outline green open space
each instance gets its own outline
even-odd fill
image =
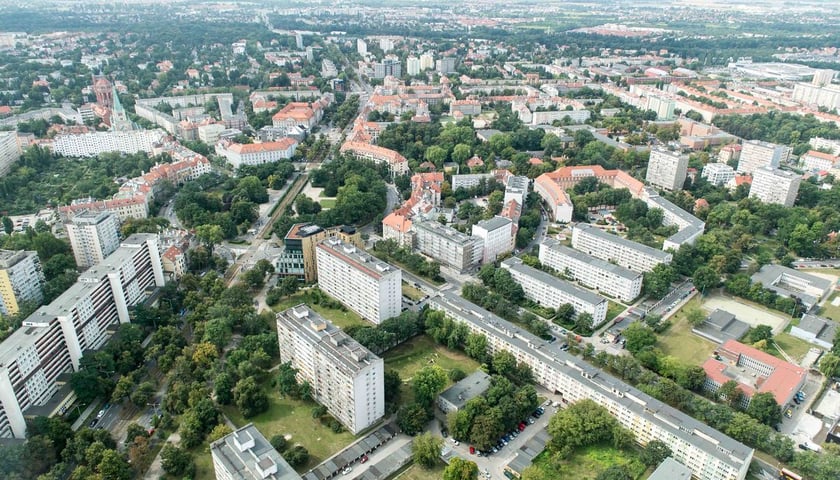
[[[396,476],[394,480],[440,480],[443,476],[444,465],[442,463],[432,469],[426,469],[417,464],[413,464],[401,473]]]
[[[824,303],[822,307],[818,310],[818,315],[824,317],[829,318],[836,321],[840,321],[840,307],[832,305],[831,301],[833,301],[840,296],[840,293],[833,293]]]
[[[626,306],[611,300],[608,300],[608,307],[606,315],[606,321],[610,322],[613,320],[625,310]]]
[[[322,425],[318,419],[312,418],[312,409],[318,405],[313,401],[303,401],[281,396],[277,389],[271,387],[273,380],[273,375],[263,387],[267,390],[269,397],[269,409],[263,413],[248,419],[243,418],[236,406],[223,406],[223,411],[238,428],[252,422],[264,436],[269,439],[275,435],[281,434],[286,436],[290,446],[298,444],[302,445],[310,452],[310,458],[307,464],[298,469],[299,472],[305,472],[322,462],[327,458],[351,443],[354,439],[353,435],[345,431],[336,435],[328,426]]]
[[[712,356],[712,352],[716,349],[716,344],[702,338],[691,331],[691,326],[686,317],[686,312],[694,308],[700,308],[701,301],[696,297],[691,300],[678,312],[670,318],[672,324],[658,339],[657,346],[666,354],[674,357],[690,365],[699,365]]]
[[[189,451],[193,454],[196,470],[192,480],[211,480],[215,479],[215,472],[212,462],[212,458],[208,444],[203,444]],[[177,477],[172,477],[173,480]]]
[[[424,367],[432,365],[438,365],[447,372],[457,368],[469,374],[480,368],[478,362],[459,352],[453,351],[435,343],[433,339],[426,335],[421,335],[410,340],[384,354],[385,368],[395,370],[404,382],[401,389],[401,404],[409,404],[413,399],[413,393],[409,387],[409,382],[416,372]]]
[[[402,282],[402,294],[412,300],[417,301],[421,299],[426,295],[424,292],[417,288],[407,284],[408,283]]]
[[[314,303],[312,294],[308,291],[301,291],[284,299],[276,305],[271,308],[275,311],[282,311],[300,304],[304,303],[317,313],[337,326],[343,329],[353,326],[370,326],[371,324],[363,319],[357,314],[347,309],[343,310],[339,309],[328,308]]]
[[[774,337],[774,342],[791,357],[797,360],[801,360],[813,345],[801,339],[795,337],[787,333],[780,333]]]
[[[336,198],[325,198],[320,200],[319,201],[319,202],[322,208],[326,209],[330,209],[335,207],[336,202]]]
[[[551,453],[546,451],[536,457],[533,465],[543,473],[539,478],[554,480],[579,479],[595,479],[601,472],[614,465],[626,465],[631,475],[635,479],[645,478],[647,469],[639,459],[638,454],[633,450],[620,450],[608,445],[596,445],[577,450],[570,458],[556,462],[552,461]]]

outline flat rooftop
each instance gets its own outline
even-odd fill
[[[233,479],[240,480],[268,479],[273,480],[298,480],[302,478],[295,471],[271,445],[258,429],[252,424],[248,424],[210,444],[210,449],[214,458],[224,465],[225,469]]]
[[[491,385],[491,377],[483,371],[479,370],[471,374],[442,392],[439,396],[443,398],[450,403],[460,409],[471,399],[483,394]]]
[[[324,251],[346,263],[358,271],[368,276],[377,280],[393,272],[400,271],[397,268],[369,254],[363,250],[351,244],[344,242],[336,237],[332,237],[323,240],[317,244],[317,248]]]
[[[627,248],[635,250],[658,259],[664,262],[667,261],[670,254],[661,250],[656,249],[640,243],[629,240],[619,236],[604,231],[596,227],[586,223],[576,223],[573,228],[591,235],[608,242],[617,244]]]
[[[423,220],[425,221],[414,222],[414,227],[417,229],[421,229],[445,238],[456,243],[464,245],[477,240],[475,238],[465,234],[451,227],[443,225],[436,221],[430,220]]]
[[[642,276],[641,274],[612,263],[608,262],[602,260],[564,245],[558,240],[551,238],[546,238],[541,245],[549,249],[589,265],[593,268],[603,270],[620,277],[630,280],[634,280]]]
[[[593,305],[597,305],[607,300],[604,297],[576,286],[571,283],[561,279],[543,271],[524,264],[522,260],[516,257],[510,257],[501,262],[501,266],[510,270],[515,271],[532,279],[547,285],[553,288],[561,291],[582,301]]]

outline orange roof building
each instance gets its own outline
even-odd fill
[[[709,359],[702,365],[707,377],[703,387],[709,391],[717,391],[725,382],[732,381],[738,383],[743,395],[742,403],[746,407],[755,393],[769,392],[773,395],[779,405],[783,408],[790,404],[798,391],[804,386],[807,371],[803,368],[775,357],[760,350],[730,339],[719,348],[718,353],[722,360]]]
[[[287,136],[276,141],[247,144],[243,144],[228,142],[222,142],[216,146],[216,153],[226,158],[228,162],[235,168],[245,165],[258,165],[275,162],[285,159],[290,159],[294,155],[298,142],[294,139]]]
[[[387,163],[393,176],[404,174],[409,172],[409,168],[407,159],[397,152],[393,150],[378,146],[354,141],[345,141],[340,148],[340,153],[347,153],[363,159],[370,160],[376,163]]]

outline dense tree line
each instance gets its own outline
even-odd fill
[[[212,225],[218,226],[222,234],[222,238],[230,239],[243,232],[258,218],[257,204],[268,202],[268,192],[258,176],[248,176],[235,179],[209,174],[183,186],[179,191],[175,200],[175,212],[181,222],[188,227],[194,227]]]
[[[376,243],[373,250],[374,254],[386,261],[397,263],[416,275],[427,278],[436,282],[441,282],[444,280],[440,273],[440,264],[436,262],[426,259],[423,255],[415,253],[408,247],[400,247],[394,239],[386,239]]]
[[[820,137],[834,139],[840,139],[840,128],[830,122],[822,122],[812,115],[797,115],[792,113],[771,111],[763,114],[754,114],[746,116],[734,115],[717,116],[711,120],[714,125],[731,134],[750,140],[759,140],[792,146],[796,155],[802,154],[809,149],[807,142],[814,137]]]
[[[379,355],[425,331],[423,320],[417,312],[406,310],[398,316],[386,320],[376,326],[353,326],[346,328],[345,332],[376,355]]]

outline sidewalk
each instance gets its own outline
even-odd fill
[[[93,402],[83,411],[82,411],[80,415],[72,425],[71,427],[73,431],[76,431],[83,426],[86,421],[93,412],[96,407],[98,406],[98,402]]]
[[[143,478],[146,480],[158,480],[166,473],[163,471],[160,451],[150,466]],[[169,436],[166,440],[166,442],[177,446],[181,442],[180,434],[176,431]]]

